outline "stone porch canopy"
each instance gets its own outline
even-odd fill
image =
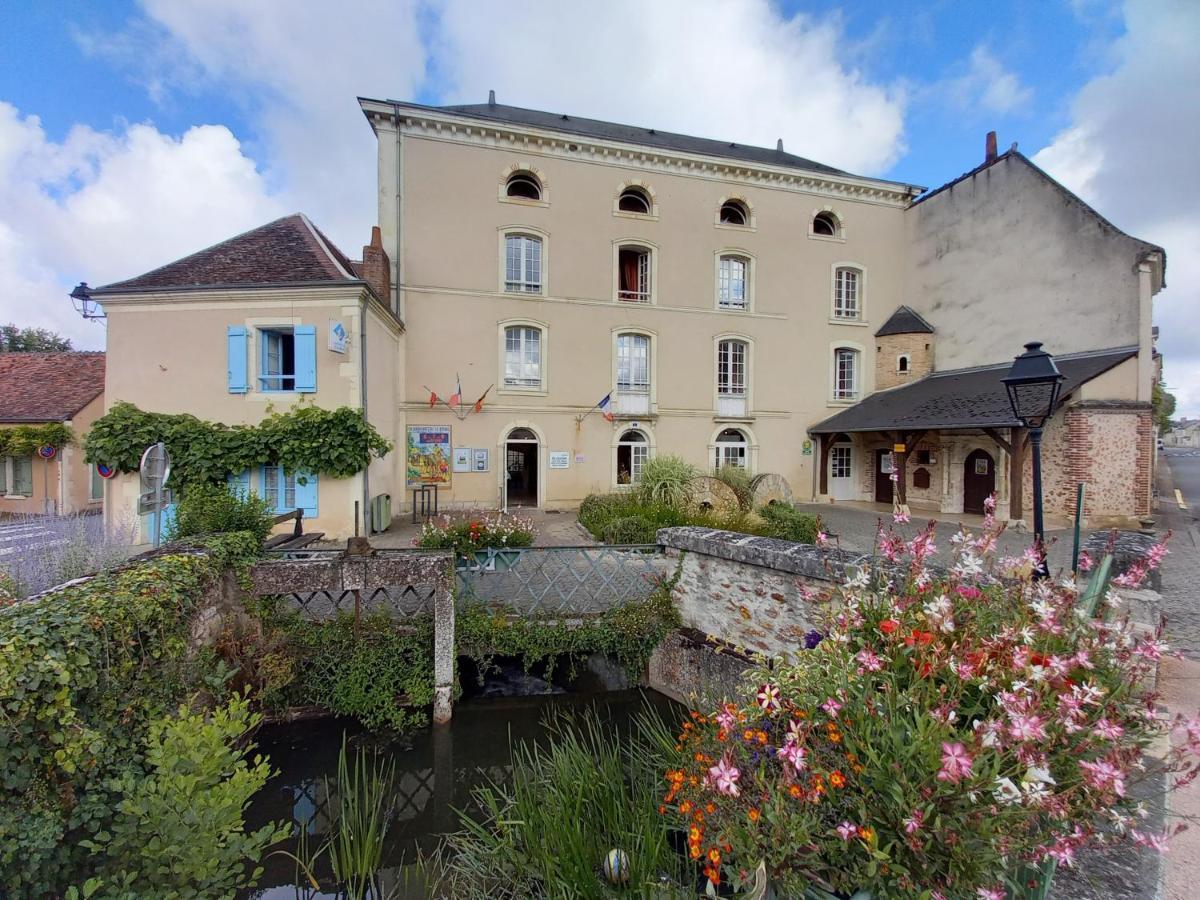
[[[1011,484],[1020,484],[1024,464],[1026,432],[1014,417],[1003,381],[1011,366],[1010,360],[993,365],[934,372],[913,383],[877,392],[808,429],[820,441],[819,493],[828,494],[829,452],[838,435],[881,437],[894,447],[894,465],[898,503],[907,503],[906,459],[921,441],[937,434],[984,433],[1009,455]],[[1055,356],[1055,361],[1064,378],[1058,409],[1068,405],[1081,386],[1138,354],[1137,347],[1133,346]],[[1012,492],[1009,518],[1021,518],[1021,491]]]

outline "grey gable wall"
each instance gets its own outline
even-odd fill
[[[1135,267],[1146,244],[1118,232],[1078,200],[1054,185],[1019,154],[1011,154],[916,204],[904,213],[910,251],[906,261],[904,301],[928,320],[936,329],[935,368],[941,370],[999,362],[1016,355],[1026,341],[1041,340],[1055,354],[1137,345],[1139,341],[1139,285]]]

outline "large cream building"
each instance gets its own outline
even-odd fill
[[[705,469],[728,463],[785,476],[798,499],[903,501],[943,513],[970,511],[993,490],[1004,516],[1020,517],[1029,497],[1023,435],[1004,407],[1000,377],[1026,340],[1040,340],[1061,362],[1069,383],[1046,443],[1051,509],[1066,510],[1076,478],[1092,482],[1090,515],[1126,519],[1148,513],[1150,481],[1151,302],[1163,283],[1164,251],[1123,234],[1016,152],[989,148],[983,165],[937,190],[850,174],[788,153],[501,105],[440,106],[362,99],[361,106],[378,139],[378,235],[359,262],[348,260],[302,217],[288,219],[311,255],[291,278],[286,263],[258,276],[250,266],[186,272],[95,290],[109,317],[108,398],[237,423],[304,396],[321,405],[359,405],[398,449],[351,483],[321,484],[310,513],[327,533],[351,531],[354,500],[365,510],[378,494],[391,494],[394,513],[408,503],[406,441],[437,438],[446,474],[440,504],[573,506],[589,493],[622,489],[654,453],[677,453]],[[280,222],[228,242],[228,255],[261,258],[242,245],[272,240]],[[311,384],[279,379],[280,351],[315,372]],[[348,346],[328,350],[324,337],[335,322],[348,331]],[[286,474],[267,473],[274,495],[286,495]]]

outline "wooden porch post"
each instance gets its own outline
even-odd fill
[[[831,445],[832,435],[822,434],[818,436],[820,443],[820,451],[818,455],[820,468],[818,481],[819,489],[818,493],[822,495],[828,495],[828,459]]]

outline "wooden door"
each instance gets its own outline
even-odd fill
[[[984,502],[995,490],[995,461],[987,451],[978,448],[967,456],[964,466],[964,512],[980,514],[984,514]]]
[[[893,468],[893,460],[892,451],[880,449],[875,451],[875,502],[891,504],[893,500],[894,484],[891,479]]]

